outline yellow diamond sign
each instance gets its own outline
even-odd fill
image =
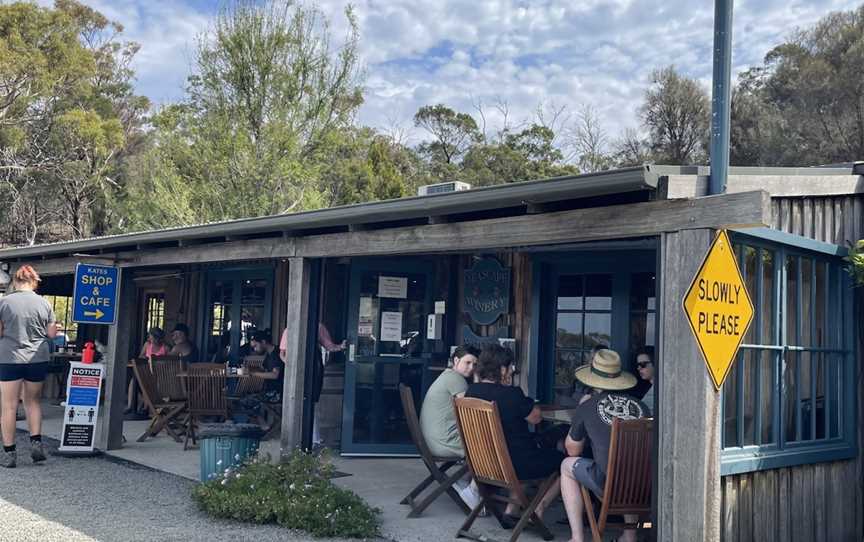
[[[739,347],[753,318],[754,308],[736,260],[727,232],[720,230],[691,284],[683,301],[684,310],[706,363],[709,373],[716,388],[720,389],[735,359]]]

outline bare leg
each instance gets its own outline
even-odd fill
[[[30,435],[41,435],[42,417],[42,412],[40,400],[43,386],[43,382],[34,382],[24,381],[24,405],[27,417]]]
[[[504,514],[508,515],[515,516],[518,514],[518,509],[516,505],[510,502],[508,502],[505,508]],[[509,498],[514,501],[518,498],[514,492],[510,492]]]
[[[547,491],[536,508],[535,512],[538,517],[542,519],[545,511],[554,499],[560,495],[561,491],[561,481],[560,477]]]
[[[134,407],[135,399],[137,392],[137,382],[134,376],[130,379],[127,391],[127,405],[126,410],[132,411]]]
[[[0,408],[0,425],[2,425],[2,438],[4,446],[10,446],[15,443],[16,421],[16,414],[22,387],[22,380],[15,380],[17,381],[0,382],[0,401],[2,401],[2,408]]]
[[[579,484],[573,477],[572,470],[577,458],[570,457],[564,460],[561,465],[560,489],[571,530],[571,542],[584,542],[584,525],[582,520],[584,505]]]

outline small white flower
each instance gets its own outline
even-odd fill
[[[222,460],[218,460],[220,461],[217,461],[216,465],[218,466],[222,465],[223,461]]]

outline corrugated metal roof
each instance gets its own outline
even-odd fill
[[[658,175],[651,164],[591,174],[522,182],[478,188],[464,191],[405,198],[263,217],[242,219],[91,238],[71,241],[0,250],[0,260],[8,260],[103,250],[127,246],[141,246],[186,240],[264,234],[271,232],[284,232],[300,234],[305,230],[362,225],[495,210],[534,204],[538,204],[657,189]]]

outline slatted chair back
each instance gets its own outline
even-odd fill
[[[514,469],[506,443],[498,409],[496,403],[474,398],[463,398],[455,398],[456,417],[469,465],[476,481],[480,483],[511,489],[521,494],[522,488]]]
[[[193,416],[206,415],[215,415],[227,417],[228,413],[228,406],[226,394],[226,369],[224,364],[199,363],[188,366],[185,378],[188,410]]]
[[[186,392],[182,381],[179,375],[186,372],[188,366],[179,356],[171,355],[163,356],[151,356],[152,370],[156,380],[156,386],[161,399],[173,401],[180,401],[186,399]]]
[[[421,428],[414,400],[412,388],[403,384],[399,384],[399,389],[401,401],[406,420],[411,438],[422,458],[427,465],[431,462],[434,465],[433,455],[427,444]]]
[[[653,425],[654,420],[650,418],[623,420],[617,418],[613,420],[606,479],[601,517],[610,514],[620,515],[627,514],[641,515],[651,513],[652,475],[651,461]]]
[[[260,393],[265,389],[266,380],[255,376],[245,376],[238,379],[237,385],[233,393],[238,397]],[[265,356],[261,355],[250,355],[243,358],[243,366],[251,373],[258,371],[263,371],[264,367],[264,362]]]
[[[143,399],[150,415],[155,416],[157,407],[164,403],[164,401],[158,392],[156,380],[150,367],[148,359],[144,358],[137,358],[132,360],[133,366],[133,372],[139,384]]]

